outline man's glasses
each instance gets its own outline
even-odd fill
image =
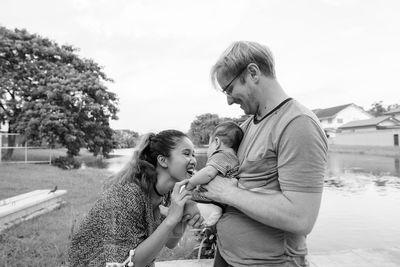
[[[247,69],[247,65],[242,69],[241,69],[235,77],[223,88],[222,87],[222,91],[225,95],[230,96],[232,92],[233,88],[230,88],[231,84]]]

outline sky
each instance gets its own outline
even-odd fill
[[[233,41],[242,40],[255,41],[268,46],[274,54],[277,78],[287,94],[311,109],[331,107],[350,103],[354,103],[367,109],[375,102],[382,101],[385,105],[400,104],[400,9],[400,1],[396,0],[243,0],[115,0],[111,1],[97,0],[80,1],[76,0],[2,0],[0,10],[0,25],[11,29],[22,28],[55,41],[59,44],[69,44],[79,49],[79,55],[93,60],[104,67],[104,72],[115,81],[107,87],[119,97],[119,120],[110,122],[113,129],[130,129],[140,133],[155,132],[167,129],[189,130],[191,122],[200,114],[213,113],[223,117],[240,117],[244,112],[236,105],[229,106],[224,95],[212,87],[209,75],[210,69],[220,55]]]

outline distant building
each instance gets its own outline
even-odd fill
[[[348,145],[371,146],[394,147],[399,146],[400,124],[400,120],[399,120],[392,116],[382,116],[370,119],[353,121],[345,124],[339,127],[338,131],[335,137],[334,144],[341,145]]]
[[[394,117],[399,120],[400,120],[400,107],[389,111],[383,114],[385,115],[389,115]]]
[[[8,123],[0,123],[0,132],[3,132],[7,133],[8,131]]]
[[[356,105],[352,103],[344,105],[338,106],[322,109],[317,109],[313,110],[313,111],[319,119],[323,128],[325,131],[328,137],[334,137],[337,130],[342,125],[352,121],[359,120],[369,119],[373,117],[372,115],[366,112],[363,108]]]

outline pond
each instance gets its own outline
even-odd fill
[[[315,226],[308,238],[308,246],[311,253],[338,250],[343,250],[361,248],[378,248],[399,246],[400,240],[400,158],[357,154],[329,153],[328,160],[328,165],[323,196],[319,216]],[[115,152],[115,156],[93,167],[105,168],[113,172],[119,171],[132,154],[132,150],[120,150]],[[204,166],[207,157],[203,154],[197,156],[198,162],[198,169]]]

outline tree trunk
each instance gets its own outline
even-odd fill
[[[13,154],[14,149],[12,148],[7,148],[9,149],[4,149],[5,153],[2,156],[2,160],[10,160]],[[7,142],[7,147],[15,147],[16,135],[9,135],[7,136],[8,144]],[[4,147],[4,144],[3,145]]]

